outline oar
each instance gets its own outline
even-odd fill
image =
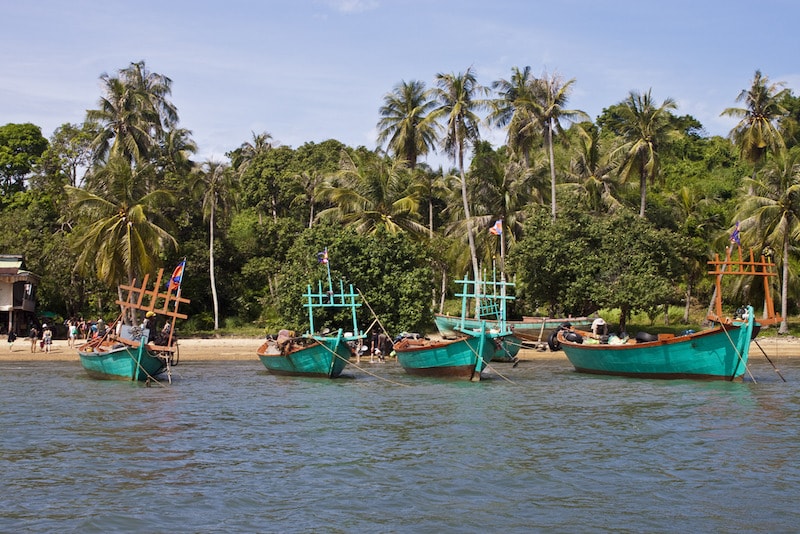
[[[787,382],[779,370],[772,361],[764,350],[760,345],[756,339],[753,339],[753,342],[758,346],[762,353],[770,364],[771,364],[775,371],[780,377],[783,381],[783,382]]]

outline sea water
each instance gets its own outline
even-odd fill
[[[766,361],[755,359],[744,382],[657,381],[576,374],[565,359],[524,361],[518,366],[494,362],[480,383],[425,379],[406,375],[396,363],[349,365],[342,377],[334,380],[274,377],[257,361],[186,362],[174,369],[172,385],[91,380],[77,362],[0,362],[0,532],[454,532],[789,532],[800,526],[800,394],[800,360],[776,361],[785,383]]]

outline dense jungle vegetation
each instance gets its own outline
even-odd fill
[[[27,268],[41,277],[37,307],[68,317],[116,317],[116,286],[162,267],[168,272],[185,257],[184,295],[192,300],[186,330],[195,332],[246,327],[303,329],[305,311],[299,298],[306,284],[325,276],[316,254],[327,247],[333,276],[354,283],[389,332],[433,330],[432,314],[447,307],[457,279],[503,268],[517,284],[513,315],[584,315],[599,310],[617,310],[622,325],[636,312],[655,318],[676,307],[682,320],[689,321],[692,308],[705,309],[713,292],[705,262],[731,244],[735,230],[744,250],[771,256],[780,268],[775,287],[782,316],[798,314],[797,241],[800,230],[800,149],[797,145],[800,102],[784,84],[756,71],[749,88],[731,88],[730,107],[718,111],[739,121],[728,137],[708,136],[696,118],[682,114],[672,99],[658,100],[650,90],[622,95],[594,119],[567,106],[575,81],[550,72],[535,76],[529,67],[512,69],[508,78],[481,84],[474,70],[436,75],[430,83],[404,80],[389,90],[376,114],[379,148],[349,147],[334,139],[292,147],[274,144],[270,132],[253,133],[252,139],[233,140],[225,161],[197,161],[192,132],[180,126],[177,106],[170,100],[172,80],[138,62],[101,77],[102,93],[82,124],[62,124],[48,140],[34,123],[0,126],[0,253],[24,255]],[[725,296],[733,307],[762,302],[757,290],[745,284]],[[506,144],[496,149],[481,137],[490,127],[504,130]],[[452,168],[429,168],[424,159],[435,152],[448,154]],[[500,236],[488,231],[502,220]]]

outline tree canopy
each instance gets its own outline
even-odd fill
[[[25,254],[28,266],[43,278],[39,302],[66,315],[113,314],[115,284],[187,260],[184,292],[191,293],[190,326],[195,330],[250,325],[269,331],[286,325],[301,330],[307,317],[298,300],[306,286],[322,276],[315,254],[328,247],[334,278],[354,283],[388,332],[432,330],[432,314],[452,304],[455,279],[496,269],[505,250],[506,270],[518,282],[513,314],[582,315],[605,309],[619,310],[622,327],[638,311],[651,315],[668,306],[700,307],[710,298],[711,286],[704,282],[706,261],[713,252],[723,252],[738,221],[744,246],[771,253],[781,268],[781,305],[784,316],[796,312],[800,300],[797,190],[799,101],[782,82],[772,82],[758,70],[748,89],[731,89],[731,101],[740,104],[720,111],[741,120],[728,137],[709,136],[694,116],[677,114],[678,103],[668,98],[657,102],[649,91],[633,91],[608,105],[595,120],[567,107],[569,94],[581,81],[515,67],[508,79],[481,83],[474,69],[435,76],[430,86],[416,79],[391,87],[377,111],[376,141],[387,148],[351,147],[335,139],[309,141],[295,148],[278,143],[270,132],[252,132],[251,139],[231,140],[232,150],[219,160],[193,161],[198,149],[191,131],[181,126],[170,77],[150,71],[142,60],[100,77],[100,96],[82,124],[63,124],[48,141],[34,124],[9,124],[0,128],[0,252]],[[425,159],[438,149],[452,158],[452,169],[430,169]],[[488,232],[499,219],[504,230],[500,236]],[[324,321],[334,327],[341,318],[328,316]],[[487,141],[503,138],[501,147]]]

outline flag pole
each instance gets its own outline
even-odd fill
[[[184,275],[186,260],[186,256],[180,263],[181,266],[180,279],[178,282],[178,288],[176,289],[174,305],[174,315],[172,316],[172,320],[170,324],[170,330],[168,335],[167,346],[171,346],[172,342],[175,323],[177,318],[178,300],[180,297],[182,282]],[[170,282],[170,288],[172,283],[172,276]]]

